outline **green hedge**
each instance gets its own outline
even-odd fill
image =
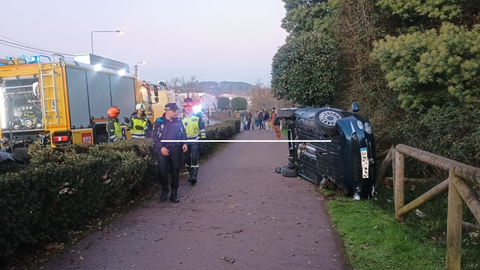
[[[33,245],[63,239],[70,230],[78,229],[86,225],[89,221],[102,215],[108,207],[123,205],[130,201],[139,190],[147,186],[148,182],[154,178],[156,165],[156,154],[152,140],[135,140],[99,145],[87,146],[77,145],[59,149],[43,148],[33,144],[29,150],[32,158],[28,167],[16,164],[0,165],[0,225],[0,265],[11,260],[22,246]],[[207,139],[228,139],[240,131],[240,120],[226,120],[221,124],[207,127]],[[211,144],[202,144],[204,154],[211,150]]]
[[[212,126],[206,126],[206,136],[208,140],[215,140],[230,139],[235,135],[240,132],[241,122],[240,120],[231,118],[233,119],[228,119],[224,120],[221,124],[219,124]],[[202,143],[200,146],[200,155],[204,155],[209,153],[213,149],[214,144],[210,143]]]
[[[0,228],[0,259],[5,260],[10,259],[22,245],[30,245],[61,238],[67,234],[69,230],[76,229],[85,225],[88,220],[99,216],[109,206],[122,205],[129,201],[136,190],[144,187],[145,183],[153,177],[153,170],[155,166],[155,151],[151,140],[123,141],[117,143],[91,146],[72,146],[61,149],[42,148],[35,145],[30,146],[30,153],[32,157],[30,165],[22,169],[0,175],[0,218],[2,226]]]

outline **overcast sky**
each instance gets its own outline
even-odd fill
[[[181,1],[169,0],[138,0],[134,1],[120,0],[19,0],[2,2],[2,23],[0,27],[0,39],[8,38],[43,49],[70,54],[91,53],[90,32],[96,30],[108,30],[125,29],[124,36],[113,33],[94,33],[94,48],[95,54],[130,64],[132,74],[134,65],[140,61],[146,61],[146,65],[139,67],[139,77],[154,82],[161,80],[168,80],[175,76],[188,78],[193,74],[201,81],[242,81],[253,83],[260,78],[264,84],[269,84],[272,58],[279,46],[284,44],[287,33],[281,27],[281,19],[286,15],[282,0],[185,0]],[[0,44],[0,58],[10,55],[19,56],[25,54],[29,56],[35,53],[13,48]]]

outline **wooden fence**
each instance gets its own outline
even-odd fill
[[[472,181],[476,184],[480,184],[480,169],[445,158],[428,152],[404,145],[398,145],[394,148],[392,147],[388,152],[384,153],[385,159],[380,167],[377,179],[377,183],[381,183],[388,168],[392,163],[394,183],[395,219],[402,222],[407,214],[438,196],[448,191],[447,241],[446,265],[448,270],[460,269],[461,256],[462,230],[462,225],[467,228],[473,225],[462,221],[462,206],[464,201],[480,224],[480,201],[475,194],[472,188],[464,180]],[[404,202],[405,165],[404,161],[406,155],[448,172],[450,176],[442,182],[414,200],[406,205]]]

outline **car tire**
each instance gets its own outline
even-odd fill
[[[281,171],[281,175],[284,177],[296,177],[298,176],[298,172],[297,172],[296,168],[289,168],[288,166],[284,166]]]
[[[99,135],[98,137],[97,135],[96,144],[98,144],[107,143],[108,141],[108,137],[105,135]]]
[[[322,133],[326,135],[331,136],[336,135],[337,131],[336,130],[336,122],[344,117],[338,112],[331,109],[323,109],[318,111],[315,115],[315,125],[318,130]]]

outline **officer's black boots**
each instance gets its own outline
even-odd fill
[[[172,189],[170,200],[171,201],[175,203],[179,203],[179,200],[177,196],[178,196],[178,189]]]
[[[191,182],[192,178],[192,169],[194,168],[190,167],[186,167],[188,168],[189,176],[188,182]]]
[[[197,179],[198,167],[192,167],[191,170],[192,170],[190,182],[191,182],[191,185],[195,185],[197,183]]]
[[[162,191],[160,197],[160,202],[162,202],[166,201],[168,197],[169,189],[167,188],[162,188]],[[172,192],[173,194],[173,191]]]

